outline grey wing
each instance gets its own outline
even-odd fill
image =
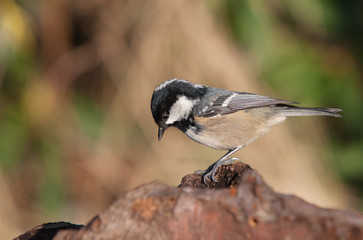
[[[292,104],[297,104],[297,102],[287,101],[288,100],[275,99],[265,96],[247,93],[238,93],[233,97],[232,97],[228,104],[228,106],[231,110],[235,111],[253,108],[269,106],[279,104],[283,104],[287,105]]]
[[[293,104],[298,104],[295,102],[270,98],[270,97],[253,94],[249,93],[237,92],[231,92],[224,95],[220,95],[208,104],[200,111],[198,115],[202,117],[211,117],[219,115],[223,115],[235,112],[241,110],[269,106],[279,104],[286,104],[284,105]]]

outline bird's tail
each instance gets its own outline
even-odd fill
[[[313,116],[315,115],[320,116],[324,116],[341,117],[341,115],[337,113],[342,111],[341,109],[333,108],[326,108],[310,107],[306,107],[286,106],[282,106],[280,107],[276,107],[277,112],[284,116],[288,117],[291,116]]]

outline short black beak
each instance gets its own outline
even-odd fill
[[[158,140],[160,141],[167,127],[163,126],[159,126],[158,135]]]

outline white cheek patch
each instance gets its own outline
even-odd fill
[[[192,110],[192,109],[198,100],[192,100],[188,98],[185,96],[179,96],[177,100],[172,106],[170,110],[169,117],[166,122],[166,124],[172,124],[177,121],[181,120],[188,117]]]

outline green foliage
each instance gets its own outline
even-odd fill
[[[64,161],[59,150],[57,142],[53,139],[46,138],[40,141],[38,146],[39,150],[40,158],[39,164],[42,164],[43,169],[42,173],[41,186],[39,190],[38,197],[43,207],[49,211],[53,213],[59,211],[63,205],[65,201],[64,190],[64,183],[63,174],[65,173],[64,168]]]
[[[0,165],[3,170],[8,171],[19,165],[21,163],[24,152],[27,142],[27,128],[26,123],[22,115],[18,109],[3,109],[2,117],[0,127]]]
[[[94,140],[96,140],[99,136],[101,128],[103,124],[105,114],[99,106],[91,99],[80,95],[75,97],[74,106],[75,114],[75,118],[78,125],[84,135]]]

